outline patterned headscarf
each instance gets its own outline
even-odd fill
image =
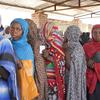
[[[72,25],[73,26],[69,26],[66,31],[64,35],[64,38],[67,38],[69,42],[78,42],[79,40],[80,34],[81,32],[78,26]]]
[[[38,35],[37,32],[38,34],[38,29],[36,24],[35,24],[33,20],[29,19],[25,19],[29,24],[29,35],[28,33],[29,37],[29,38],[34,39],[38,40],[36,39],[38,39]]]
[[[62,51],[63,38],[62,37],[59,32],[60,32],[58,28],[58,26],[57,26],[52,22],[47,22],[44,26],[42,32],[41,33],[42,41],[46,43],[47,44],[52,46],[64,55]]]

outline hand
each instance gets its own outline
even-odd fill
[[[17,60],[17,66],[19,69],[22,68],[23,64],[22,63],[20,60]]]
[[[46,49],[42,51],[42,54],[44,58],[47,58],[49,55],[48,51]]]
[[[94,61],[91,59],[89,59],[87,63],[88,67],[92,69],[94,68],[93,63],[94,65]]]

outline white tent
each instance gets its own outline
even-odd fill
[[[44,13],[48,14],[48,17],[51,18],[65,20],[70,20],[74,18],[78,18],[82,20],[82,21],[86,20],[88,20],[88,22],[89,23],[93,21],[93,18],[96,18],[95,22],[92,23],[95,23],[97,19],[97,22],[99,22],[98,20],[100,17],[100,0],[9,0],[11,1],[7,0],[0,0],[0,14],[2,17],[3,23],[7,21],[8,24],[12,18],[13,19],[15,17],[26,17],[30,18],[32,13],[40,11],[46,12]],[[89,20],[87,19],[90,18]],[[87,21],[84,21],[86,22],[87,22]]]

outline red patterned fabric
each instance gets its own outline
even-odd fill
[[[46,68],[47,73],[48,81],[49,88],[51,88],[50,92],[51,92],[52,95],[54,92],[54,95],[56,95],[57,100],[65,100],[65,95],[64,91],[65,93],[64,80],[64,73],[65,69],[64,58],[64,53],[62,47],[63,42],[63,38],[60,35],[58,29],[58,27],[53,24],[55,23],[47,22],[44,27],[43,29],[42,36],[45,43],[49,45],[50,46],[46,48],[49,54],[49,55],[53,57],[53,62],[47,60],[46,63],[47,67]],[[57,87],[57,91],[55,94],[55,87]],[[51,99],[50,97],[49,99],[52,100],[50,99],[54,100],[56,99],[53,99],[53,94]],[[51,66],[49,65],[52,64]]]

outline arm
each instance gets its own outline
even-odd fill
[[[53,61],[53,57],[49,55],[48,50],[44,49],[46,50],[43,50],[43,54],[42,54],[44,58],[45,59],[51,61]]]
[[[66,41],[64,41],[63,46],[64,51],[65,55],[65,61],[66,69],[68,69],[69,71],[70,65],[70,53],[68,47],[68,42]]]
[[[94,60],[91,58],[87,59],[89,58],[86,56],[87,66],[88,68],[93,69],[94,68],[93,63],[94,65]]]
[[[68,70],[70,69],[70,59],[71,61],[70,56],[69,50],[66,50],[65,53],[65,64]]]

